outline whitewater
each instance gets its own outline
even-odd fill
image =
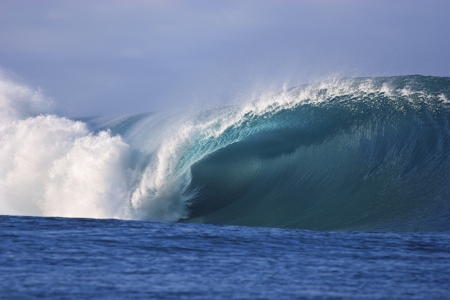
[[[423,231],[446,231],[450,229],[450,77],[413,76],[334,79],[252,96],[244,103],[211,109],[148,113],[116,117],[96,117],[72,119],[51,114],[53,102],[42,93],[2,77],[0,81],[0,214],[7,215],[129,219],[156,221],[186,222],[328,230]]]

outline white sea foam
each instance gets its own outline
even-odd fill
[[[144,171],[141,175],[131,197],[132,208],[136,211],[139,218],[160,221],[176,221],[189,215],[186,209],[186,202],[190,197],[183,194],[190,181],[189,165],[183,167],[179,165],[182,160],[183,154],[193,141],[197,139],[196,129],[188,118],[176,118],[172,117],[170,123],[164,122],[164,126],[156,126],[152,124],[153,133],[151,137],[143,136],[137,137],[146,140],[145,147],[150,155],[150,158]]]
[[[440,94],[439,96],[438,94],[438,99],[442,101],[442,102],[448,104],[446,103],[450,103],[450,102],[444,94]]]
[[[51,102],[38,91],[34,91],[4,78],[0,79],[0,214],[45,216],[115,218],[125,218],[129,216],[128,210],[129,194],[128,170],[129,148],[118,136],[114,137],[108,132],[101,132],[95,135],[88,130],[86,124],[51,115],[43,115]]]
[[[48,111],[52,105],[52,100],[44,96],[40,89],[36,90],[33,90],[25,86],[17,84],[7,78],[0,72],[0,129],[18,119],[23,118],[41,113],[48,112]]]

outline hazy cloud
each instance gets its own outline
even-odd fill
[[[195,103],[228,103],[257,89],[275,88],[286,82],[295,85],[336,74],[343,76],[369,76],[411,74],[450,75],[450,21],[447,15],[450,10],[450,1],[333,1],[329,0],[313,1],[95,1],[9,1],[0,7],[0,66],[16,73],[32,86],[39,86],[59,104],[59,111],[69,115],[135,112],[186,106]]]

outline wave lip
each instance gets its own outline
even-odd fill
[[[250,129],[251,134],[211,153],[194,163],[191,168],[192,176],[191,189],[200,191],[191,201],[189,222],[280,227],[326,230],[370,230],[437,231],[450,229],[450,187],[449,183],[450,155],[450,113],[447,99],[450,93],[450,78],[408,76],[402,77],[346,80],[336,93],[336,82],[331,91],[323,86],[306,94],[317,96],[313,98],[304,97],[305,91],[300,88],[288,92],[292,100],[285,108],[275,101],[274,111],[265,111],[242,126],[232,129],[241,132]]]

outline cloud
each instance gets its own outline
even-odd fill
[[[83,2],[70,0],[37,2],[23,1],[8,2],[0,12],[0,65],[16,72],[32,85],[41,86],[60,104],[60,110],[67,114],[131,112],[186,106],[196,102],[227,103],[255,89],[289,82],[294,85],[333,74],[374,76],[416,73],[436,75],[450,75],[449,45],[450,21],[446,14],[450,8],[450,3],[445,1],[330,1],[265,1],[110,1],[98,0]]]

